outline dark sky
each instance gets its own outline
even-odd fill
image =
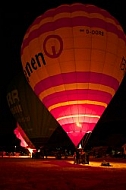
[[[93,4],[107,10],[119,21],[123,28],[126,34],[126,0],[118,0],[114,1],[110,0],[82,0],[78,1],[78,0],[74,1],[70,0],[55,0],[51,1],[49,0],[23,1],[17,0],[19,1],[10,1],[9,4],[6,0],[1,7],[1,16],[2,22],[1,20],[2,25],[1,30],[1,46],[2,52],[1,57],[1,61],[0,66],[1,64],[0,87],[0,137],[5,137],[7,134],[10,138],[8,142],[12,140],[11,137],[12,132],[15,125],[15,121],[9,110],[6,100],[6,92],[8,84],[15,75],[22,70],[20,58],[20,49],[24,34],[29,26],[33,21],[36,17],[43,13],[47,10],[51,8],[55,8],[61,4],[67,3],[80,2],[84,3]],[[103,118],[107,117],[106,121],[117,119],[123,121],[126,126],[126,92],[125,88],[126,80],[124,80],[123,84],[119,92],[112,105],[110,111],[106,112],[106,114]],[[112,115],[109,118],[108,115]]]

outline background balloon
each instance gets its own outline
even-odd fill
[[[7,94],[7,101],[11,112],[19,124],[18,128],[22,128],[24,132],[35,146],[41,146],[45,144],[59,124],[58,123],[49,112],[34,93],[33,91],[27,82],[23,73],[23,71],[13,78],[8,87]]]
[[[107,12],[107,11],[93,5],[90,5],[78,3],[68,5],[66,4],[47,11],[34,20],[34,21],[28,29],[24,37],[21,48],[21,59],[24,73],[30,85],[36,94],[56,119],[68,135],[76,147],[87,132],[91,132],[119,87],[124,75],[126,60],[126,39],[122,28],[116,19]]]
[[[18,121],[16,125],[18,126],[14,129],[14,133],[16,136],[20,141],[20,146],[21,146],[28,149],[35,149],[35,147],[28,137],[25,133],[21,127],[18,123]]]

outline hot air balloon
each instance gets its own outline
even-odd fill
[[[8,86],[7,93],[7,101],[11,112],[16,120],[18,124],[18,125],[15,131],[16,132],[20,133],[21,135],[24,139],[27,144],[32,148],[34,147],[30,145],[32,144],[37,148],[41,146],[44,146],[57,127],[59,126],[59,124],[49,112],[46,108],[41,102],[35,94],[27,82],[23,72],[22,72],[15,76]],[[31,143],[28,142],[32,141],[31,142]]]
[[[20,146],[25,148],[28,149],[34,150],[35,149],[36,150],[35,146],[33,144],[25,133],[21,127],[18,123],[17,121],[16,126],[15,130],[14,128],[14,133],[18,140],[19,138],[20,142]]]
[[[107,106],[116,92],[124,76],[124,73],[126,61],[126,38],[123,29],[117,20],[108,12],[94,5],[78,3],[74,3],[72,4],[65,4],[49,10],[35,19],[26,32],[23,39],[21,47],[21,60],[24,73],[29,84],[35,93],[59,123],[67,134],[76,147],[78,146],[82,139],[88,132],[92,132]]]

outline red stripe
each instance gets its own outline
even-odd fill
[[[82,123],[82,127],[83,131],[87,132],[88,131],[92,131],[94,127],[96,124],[97,123],[88,123],[84,122],[86,123]],[[75,123],[69,123],[62,126],[62,127],[66,132],[70,131],[69,132],[73,129],[73,133],[76,128]],[[81,132],[82,132],[81,128],[80,131]],[[79,131],[79,130],[78,129],[78,131]]]
[[[49,107],[56,104],[69,101],[86,100],[96,101],[103,102],[107,104],[109,103],[112,97],[112,95],[106,92],[96,90],[84,89],[78,89],[74,90],[69,90],[60,92],[56,92],[47,96],[42,100],[44,104],[46,104],[47,107]]]
[[[69,73],[62,73],[58,75],[52,76],[49,77],[43,80],[42,79],[39,83],[38,82],[34,88],[35,93],[38,95],[45,90],[49,89],[49,88],[57,86],[66,84],[79,83],[84,83],[101,84],[112,88],[116,91],[118,88],[119,84],[118,80],[114,78],[111,76],[106,75],[101,73],[87,72],[73,72]]]
[[[40,23],[42,19],[49,17],[53,17],[58,14],[65,13],[72,13],[76,11],[82,11],[86,12],[90,14],[93,13],[97,13],[102,15],[106,18],[110,18],[113,19],[116,24],[119,25],[119,22],[107,11],[96,6],[92,5],[77,3],[79,4],[63,5],[62,5],[54,9],[47,10],[46,12],[35,19],[33,23],[29,28],[27,31],[28,33],[30,29],[30,28],[32,25],[36,25]]]
[[[82,105],[78,104],[80,105],[71,105],[60,107],[54,108],[54,109],[50,111],[53,116],[54,114],[55,118],[58,118],[70,115],[72,116],[73,115],[86,114],[95,115],[102,116],[100,115],[104,112],[105,108],[105,107],[99,105],[80,104]],[[83,119],[85,118],[83,117],[82,117]]]
[[[71,114],[71,118],[63,119],[64,120],[59,120],[58,122],[62,127],[67,124],[68,124],[71,125],[69,124],[78,125],[74,122],[76,121],[72,118],[72,116]],[[85,117],[83,118],[83,122],[79,122],[79,124],[83,125],[85,123],[95,123],[96,124],[98,122],[99,118]],[[78,128],[77,126],[76,128]]]
[[[54,22],[52,22],[46,23],[42,25],[37,29],[31,32],[29,35],[26,39],[24,39],[22,46],[22,52],[24,48],[27,47],[31,40],[32,41],[34,39],[39,37],[40,35],[49,31],[54,31],[59,28],[66,27],[84,26],[91,27],[97,27],[103,29],[104,29],[108,32],[112,32],[118,35],[118,37],[124,40],[125,40],[125,37],[122,31],[121,31],[114,25],[103,20],[96,18],[90,18],[78,16],[79,17],[71,18],[63,18],[59,19]]]

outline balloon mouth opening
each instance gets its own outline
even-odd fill
[[[67,134],[72,133],[80,133],[81,132],[87,134],[85,133],[89,134],[87,133],[92,133],[92,131],[86,131],[82,130],[78,131],[80,130],[76,131],[72,130],[74,131],[68,131],[66,132]]]

